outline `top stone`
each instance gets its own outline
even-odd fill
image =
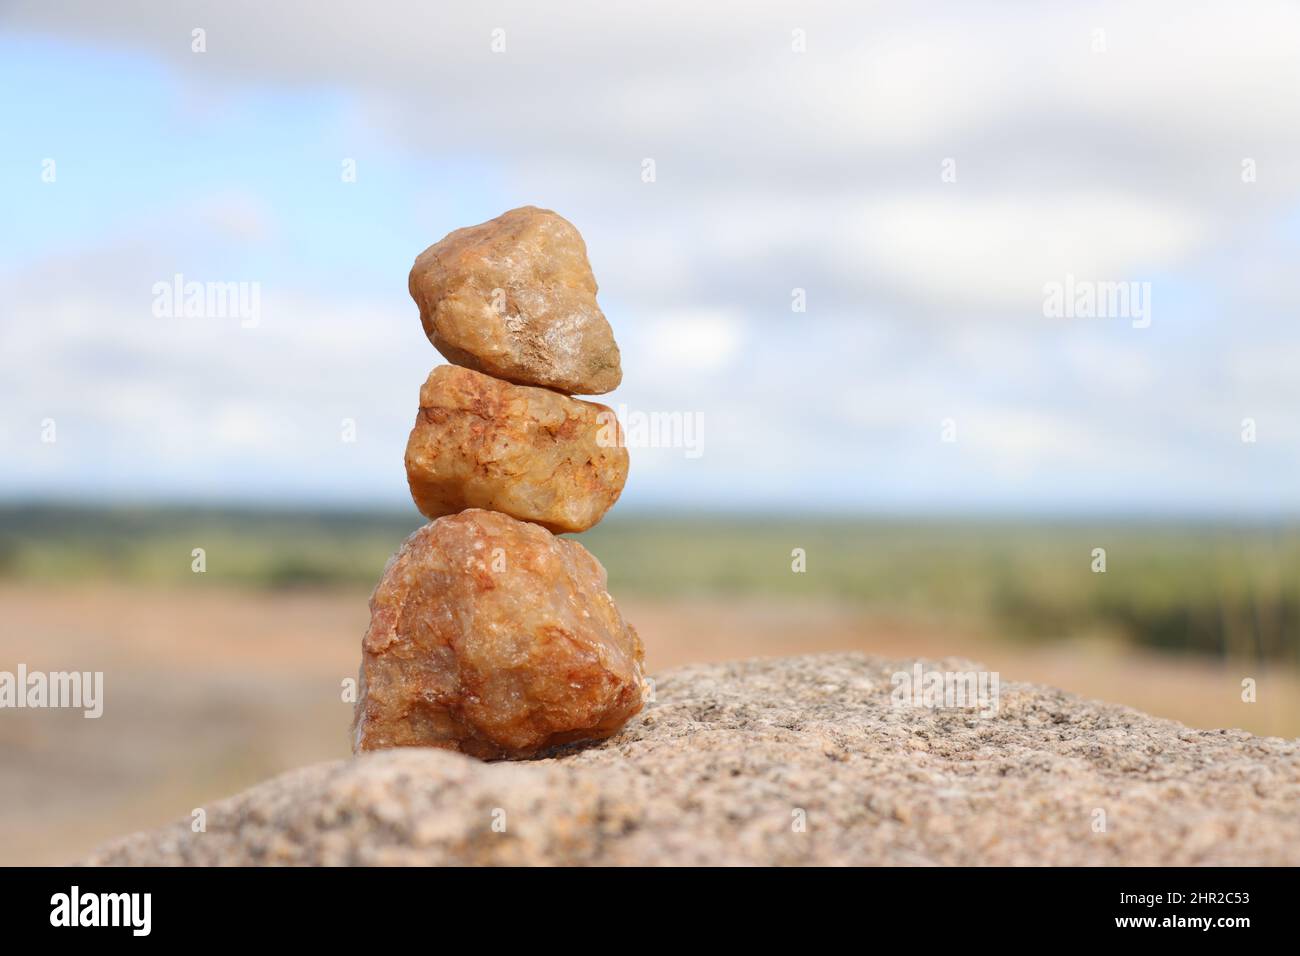
[[[509,211],[488,222],[456,230],[418,255],[409,277],[409,291],[419,307],[423,327],[432,344],[452,363],[518,384],[548,387],[570,394],[601,394],[615,389],[621,380],[620,354],[609,325],[596,302],[597,286],[587,257],[585,243],[574,225],[552,211],[527,206]]]

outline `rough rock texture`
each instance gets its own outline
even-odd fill
[[[432,371],[420,391],[420,409],[408,442],[405,461],[409,486],[418,509],[430,519],[472,508],[493,510],[540,524],[555,533],[584,531],[597,523],[620,496],[629,471],[628,455],[615,414],[604,405],[573,399],[547,389],[513,385],[457,366],[439,366]]]
[[[572,394],[601,394],[615,389],[621,380],[620,354],[609,325],[596,302],[597,287],[582,238],[574,226],[552,211],[529,206],[515,209],[485,223],[456,230],[420,254],[410,272],[409,287],[429,339],[448,361],[517,383],[550,387]]]
[[[1300,743],[1234,731],[1202,731],[1044,687],[1003,681],[998,716],[983,720],[968,712],[891,708],[891,673],[912,667],[851,654],[687,667],[660,676],[656,701],[615,737],[595,746],[525,763],[483,764],[458,754],[424,749],[385,752],[296,770],[209,807],[207,833],[191,833],[188,818],[161,830],[129,836],[97,851],[88,862],[102,864],[694,864],[1300,864]],[[1098,809],[1106,811],[1106,832],[1093,831]],[[945,660],[934,667],[965,670],[971,665]],[[805,813],[805,832],[793,827],[799,809]]]
[[[494,512],[470,510],[435,521],[412,534],[391,560],[371,599],[371,624],[363,639],[359,693],[354,716],[354,749],[359,751],[406,746],[437,746],[487,759],[528,756],[549,745],[609,737],[643,706],[643,649],[634,629],[625,623],[606,589],[606,575],[599,562],[576,541],[557,538],[542,528]]]

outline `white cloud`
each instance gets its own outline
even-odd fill
[[[1195,212],[1131,195],[1070,195],[982,199],[953,194],[944,199],[929,195],[901,196],[865,205],[850,226],[853,242],[838,250],[847,257],[845,268],[870,263],[878,274],[902,286],[912,297],[955,309],[1004,308],[1023,315],[1042,306],[1044,282],[1062,281],[1067,273],[1090,280],[1139,281],[1191,254],[1203,244],[1208,229]]]
[[[637,336],[655,366],[694,372],[716,372],[733,363],[744,337],[742,321],[735,314],[716,310],[676,311],[654,320],[644,336]]]
[[[234,0],[204,6],[14,0],[2,16],[7,30],[53,33],[166,64],[186,104],[217,123],[227,98],[251,91],[263,104],[344,88],[350,104],[337,135],[402,151],[409,164],[454,161],[484,173],[501,192],[556,207],[582,227],[626,364],[618,398],[640,408],[703,411],[709,423],[705,458],[634,474],[627,499],[765,494],[801,503],[833,495],[859,504],[954,486],[976,497],[1033,485],[1047,495],[1102,488],[1156,503],[1185,493],[1227,500],[1277,476],[1241,459],[1231,485],[1218,487],[1199,465],[1231,439],[1242,414],[1258,414],[1270,438],[1294,434],[1296,348],[1294,256],[1268,233],[1300,200],[1300,98],[1300,8],[1278,3],[1035,5],[672,2],[650,5],[419,2],[279,4]],[[419,383],[438,356],[422,341],[395,262],[393,287],[346,302],[265,268],[261,326],[151,319],[146,290],[180,259],[231,280],[195,232],[235,246],[273,246],[294,206],[237,187],[181,206],[89,250],[12,266],[0,336],[0,418],[11,484],[50,475],[50,456],[26,443],[46,413],[69,422],[59,460],[126,487],[150,469],[179,489],[198,486],[404,499],[400,455]],[[1042,319],[1043,283],[1065,278],[1156,281],[1156,323],[1144,338]],[[957,455],[936,442],[940,419],[960,422]],[[358,418],[358,448],[338,443],[340,417]],[[209,29],[209,52],[190,54],[189,32],[197,22]],[[807,289],[809,312],[790,313],[793,286]],[[489,52],[490,29],[507,29],[507,53]],[[807,29],[808,53],[790,51],[791,28]],[[1241,183],[1242,158],[1258,160],[1259,182]],[[1195,323],[1169,286],[1195,294]],[[656,158],[658,181],[640,182],[642,158]],[[940,181],[941,160],[956,159],[957,182]],[[461,224],[430,220],[428,242]],[[1095,28],[1105,30],[1106,52],[1092,52]]]

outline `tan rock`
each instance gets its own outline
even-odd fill
[[[1300,866],[1300,741],[1222,730],[1204,730],[1003,676],[998,714],[986,719],[967,709],[897,705],[897,673],[912,673],[917,661],[826,653],[798,658],[693,665],[657,675],[654,702],[615,737],[592,747],[525,762],[486,765],[446,751],[411,749],[370,754],[292,771],[226,800],[207,803],[207,829],[196,834],[188,813],[167,827],[118,839],[84,861],[101,865],[462,865],[1239,866]],[[923,662],[927,670],[970,671],[981,665],[952,660]],[[499,808],[507,813],[509,839],[490,830]],[[1107,833],[1093,829],[1098,807],[1107,810]],[[920,735],[933,742],[925,753],[907,746]]]
[[[450,362],[516,383],[549,387],[573,394],[601,394],[615,389],[621,381],[620,355],[611,330],[596,301],[597,287],[581,235],[570,222],[550,211],[526,205],[482,224],[456,230],[420,254],[410,273],[409,288],[429,340]]]
[[[540,527],[493,512],[470,510],[432,522],[411,535],[392,559],[371,599],[371,624],[363,640],[359,698],[354,713],[355,752],[406,746],[429,746],[458,751],[482,758],[525,757],[554,745],[609,737],[642,707],[643,649],[635,630],[623,620],[606,587],[606,575],[600,563],[576,541],[557,538]]]
[[[628,456],[615,414],[605,406],[568,397],[547,389],[515,385],[456,366],[435,367],[421,389],[419,412],[406,449],[406,470],[413,499],[424,516],[435,518],[470,508],[484,508],[543,525],[553,532],[578,532],[594,526],[619,497],[628,474]]]

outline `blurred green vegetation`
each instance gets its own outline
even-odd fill
[[[168,585],[217,581],[259,588],[372,585],[399,542],[420,524],[419,516],[361,513],[169,508],[124,508],[90,509],[50,506],[0,507],[0,578],[37,579],[104,579]],[[198,547],[205,551],[206,572],[202,577],[192,572],[192,551]]]
[[[1009,638],[1040,641],[1104,633],[1163,650],[1273,659],[1300,665],[1300,525],[1058,521],[919,521],[818,518],[647,517],[615,515],[579,538],[608,568],[611,590],[620,595],[827,598],[855,601],[879,610],[986,624]],[[406,514],[184,509],[82,509],[46,506],[0,507],[0,580],[106,579],[172,585],[220,582],[255,588],[336,587],[371,588],[400,541],[420,524],[419,516]],[[207,570],[202,577],[191,572],[192,549],[205,548]],[[791,571],[792,549],[804,548],[808,570],[800,575]],[[1107,573],[1093,573],[1093,548],[1106,548]]]

